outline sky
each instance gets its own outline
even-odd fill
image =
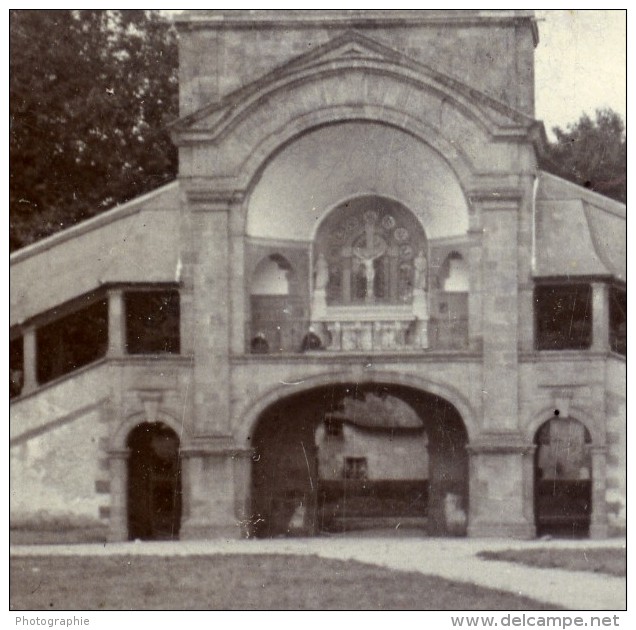
[[[536,10],[540,40],[535,52],[536,118],[543,121],[548,132],[555,126],[564,127],[577,120],[584,111],[593,117],[597,108],[610,107],[619,113],[626,121],[626,12],[621,10]]]

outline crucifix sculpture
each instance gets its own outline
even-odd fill
[[[360,245],[354,247],[353,252],[364,268],[364,272],[366,281],[366,303],[373,303],[375,298],[374,291],[375,270],[374,263],[379,258],[386,252],[387,246],[386,242],[380,235],[375,232],[375,227],[378,217],[378,213],[370,210],[364,213],[365,233],[365,242],[364,247]]]

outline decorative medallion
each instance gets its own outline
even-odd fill
[[[405,241],[409,240],[409,233],[407,229],[403,227],[399,227],[394,231],[394,236],[395,240],[399,243],[405,242]]]

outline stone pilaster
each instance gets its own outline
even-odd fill
[[[251,523],[251,474],[253,449],[245,449],[247,450],[236,451],[232,454],[234,473],[234,499],[235,503],[234,507],[236,519],[240,526],[241,535],[245,537],[249,536]]]
[[[608,523],[606,493],[606,448],[603,446],[594,446],[590,448],[592,464],[592,511],[590,525],[590,538],[597,539],[607,538],[608,534]]]
[[[522,195],[516,191],[489,191],[470,196],[471,200],[481,214],[483,230],[482,241],[482,316],[483,360],[483,427],[490,431],[515,431],[518,423],[518,242],[518,214]]]
[[[206,441],[181,450],[182,460],[183,487],[188,496],[184,497],[185,509],[180,534],[181,539],[203,539],[221,537],[236,539],[240,537],[242,528],[236,514],[234,458],[237,450],[219,443],[210,443]]]
[[[129,449],[122,449],[108,452],[109,467],[110,473],[110,516],[108,538],[110,542],[124,541],[128,539],[127,506],[127,489]]]
[[[229,229],[230,237],[229,264],[232,271],[229,281],[230,285],[230,305],[232,314],[231,323],[231,335],[230,352],[234,355],[244,354],[247,350],[246,332],[249,328],[250,308],[248,296],[248,280],[245,276],[246,263],[245,254],[244,226],[245,222],[246,208],[240,195],[231,198],[229,213]]]
[[[218,194],[211,191],[189,191],[188,195],[193,235],[193,251],[195,263],[192,269],[193,286],[194,376],[194,423],[196,435],[228,435],[230,431],[230,378],[229,365],[230,341],[233,324],[230,299],[230,277],[229,214],[235,199],[231,193]]]

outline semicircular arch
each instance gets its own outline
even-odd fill
[[[344,200],[362,195],[391,198],[414,212],[432,238],[464,235],[469,227],[469,201],[464,189],[472,187],[472,170],[454,147],[448,145],[438,136],[420,136],[411,128],[398,127],[397,121],[387,121],[386,111],[382,113],[384,120],[362,116],[320,121],[324,112],[312,112],[303,122],[308,126],[300,132],[296,126],[287,138],[285,134],[276,135],[266,155],[255,153],[250,159],[255,163],[246,170],[254,173],[245,204],[244,231],[250,237],[285,239],[309,242],[320,218]],[[271,220],[271,206],[276,206],[278,220],[275,227]],[[282,236],[279,231],[280,225],[285,225],[286,233]]]
[[[413,375],[389,371],[368,372],[362,376],[358,370],[350,369],[337,372],[328,372],[301,379],[292,391],[289,385],[279,385],[270,389],[250,405],[242,414],[237,423],[236,439],[239,445],[249,446],[250,438],[262,414],[267,408],[291,395],[295,395],[318,388],[335,384],[362,383],[392,385],[407,387],[438,396],[454,406],[461,418],[467,433],[469,441],[473,440],[479,432],[476,413],[467,399],[458,390],[440,383]]]
[[[137,412],[130,415],[122,421],[113,435],[110,441],[110,450],[122,450],[127,448],[126,444],[129,434],[139,425],[145,423],[161,423],[167,426],[176,434],[180,441],[181,447],[183,447],[184,443],[189,441],[189,434],[186,430],[182,422],[163,409],[159,409],[153,419],[149,419],[144,412]]]
[[[601,446],[605,445],[606,439],[604,431],[599,428],[598,424],[590,414],[582,408],[577,406],[570,406],[569,412],[567,417],[581,423],[589,432],[594,446]],[[558,417],[554,413],[554,406],[548,407],[544,407],[539,411],[533,414],[531,421],[525,426],[525,434],[528,441],[533,444],[537,432],[543,424]]]

